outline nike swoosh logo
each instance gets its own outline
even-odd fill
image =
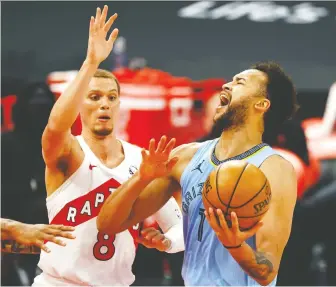
[[[91,171],[94,167],[98,167],[95,165],[91,165],[90,163],[89,168]]]

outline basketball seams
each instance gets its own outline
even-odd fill
[[[246,201],[246,202],[239,206],[230,206],[231,209],[235,209],[243,207],[249,203],[255,198],[263,191],[266,186],[268,181],[267,182],[267,178],[261,189],[254,195],[252,195],[254,196]]]
[[[211,206],[215,209],[216,209],[218,208],[214,206],[206,196],[204,193],[204,197]]]
[[[251,216],[238,216],[236,213],[238,220],[239,218],[246,219],[259,217],[265,214],[265,212],[266,214],[268,210],[264,211],[264,212],[257,215]]]
[[[253,211],[256,207],[255,202],[266,196],[265,190],[266,192],[269,187],[269,183],[266,177],[260,174],[260,168],[258,173],[253,169],[254,165],[246,161],[239,163],[233,163],[232,167],[228,164],[228,171],[222,164],[210,174],[208,179],[212,186],[212,190],[207,188],[211,201],[209,198],[207,193],[205,193],[205,186],[203,192],[203,202],[207,208],[221,209],[228,226],[231,227],[231,222],[230,213],[234,211],[237,213],[238,220],[241,221],[239,225],[241,230],[247,230],[259,222],[264,215],[269,211],[267,210],[258,210],[262,212],[256,215]],[[256,181],[251,187],[248,183],[249,180],[254,180],[257,175]],[[247,188],[245,195],[240,198],[241,192],[246,190]],[[221,172],[223,172],[222,179],[219,178]],[[221,197],[225,199],[226,203],[225,203]],[[234,202],[236,205],[231,206]],[[215,201],[215,205],[211,202]],[[217,186],[214,188],[213,184]]]
[[[268,210],[266,210],[266,211],[257,215],[253,216],[239,216],[237,215],[238,220],[240,218],[244,219],[253,218],[254,218],[264,215]],[[218,209],[215,205],[214,206],[206,196],[205,194],[204,197],[211,207],[213,207],[215,210]],[[231,209],[233,208],[231,207],[230,207]]]
[[[230,208],[230,204],[234,196],[235,192],[237,188],[241,178],[244,172],[249,164],[250,163],[246,163],[240,174],[238,178],[235,186],[233,190],[227,206],[227,210],[225,216],[225,218],[228,214]],[[218,183],[217,179],[218,179],[216,175],[216,188],[219,200],[222,202],[220,196],[218,192],[218,186],[217,182]]]
[[[229,208],[229,206],[222,201],[219,194],[218,185],[218,181],[219,173],[221,166],[221,165],[217,168],[216,175],[216,190],[217,196],[219,200],[225,207]]]

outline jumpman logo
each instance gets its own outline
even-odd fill
[[[196,165],[198,166],[192,170],[191,171],[191,172],[197,170],[199,170],[201,174],[202,173],[204,172],[201,170],[201,166],[204,162],[206,160],[203,160],[200,164]]]

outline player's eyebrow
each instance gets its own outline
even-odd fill
[[[236,76],[232,79],[235,81],[237,81],[244,80],[246,83],[246,79],[240,76]]]
[[[102,93],[102,91],[101,90],[97,90],[93,89],[95,90],[90,90],[89,93]],[[111,89],[113,90],[109,90],[108,93],[108,94],[115,93],[118,91],[115,89]]]

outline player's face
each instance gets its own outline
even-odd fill
[[[222,91],[219,96],[220,102],[216,110],[216,113],[214,117],[214,121],[215,125],[222,130],[230,128],[230,129],[242,126],[248,121],[249,116],[253,114],[256,103],[261,99],[265,98],[265,94],[267,82],[267,77],[262,71],[251,69],[242,72],[236,75],[231,82],[226,83],[223,87]]]
[[[85,98],[81,112],[81,117],[83,124],[91,130],[95,134],[101,136],[106,136],[112,133],[115,122],[118,115],[120,103],[118,92],[118,88],[116,83],[113,79],[105,78],[93,78],[90,82],[89,86],[89,90]]]

